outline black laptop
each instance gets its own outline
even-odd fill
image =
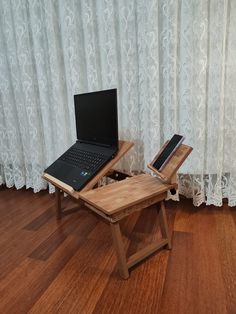
[[[75,113],[77,133],[77,142],[71,147],[51,165],[45,170],[45,172],[71,186],[77,191],[82,189],[105,165],[107,163],[115,156],[118,150],[118,128],[117,105],[117,89],[109,89],[111,90],[106,90],[76,95],[74,97]]]

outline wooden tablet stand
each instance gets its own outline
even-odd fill
[[[162,147],[161,149],[150,164],[148,164],[148,168],[152,170],[158,177],[163,183],[177,183],[176,175],[178,170],[188,156],[191,152],[192,151],[192,147],[182,144],[180,145],[174,153],[161,171],[158,171],[153,165],[164,149],[168,143],[170,141],[167,141]]]

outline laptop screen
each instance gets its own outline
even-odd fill
[[[108,146],[118,146],[118,128],[117,105],[117,89],[111,89],[107,90],[76,95],[74,96],[77,137],[78,140],[92,143],[97,144],[102,144]]]

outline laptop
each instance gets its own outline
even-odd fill
[[[74,97],[75,113],[77,136],[77,142],[71,147],[51,165],[44,172],[73,187],[77,191],[81,190],[116,154],[118,150],[118,128],[117,105],[117,89],[111,89],[76,95]]]

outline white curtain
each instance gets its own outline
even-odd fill
[[[76,140],[75,130],[73,94],[116,87],[118,89],[119,129],[120,138],[135,141],[135,147],[118,166],[131,171],[144,170],[163,143],[175,133],[183,134],[186,138],[185,143],[190,145],[195,149],[180,170],[179,181],[180,193],[193,198],[195,206],[205,201],[209,204],[221,205],[223,196],[227,198],[230,206],[236,205],[236,126],[235,122],[236,108],[236,0],[208,0],[74,0],[0,0],[0,183],[19,188],[25,185],[37,191],[47,186],[41,178],[44,169]]]

